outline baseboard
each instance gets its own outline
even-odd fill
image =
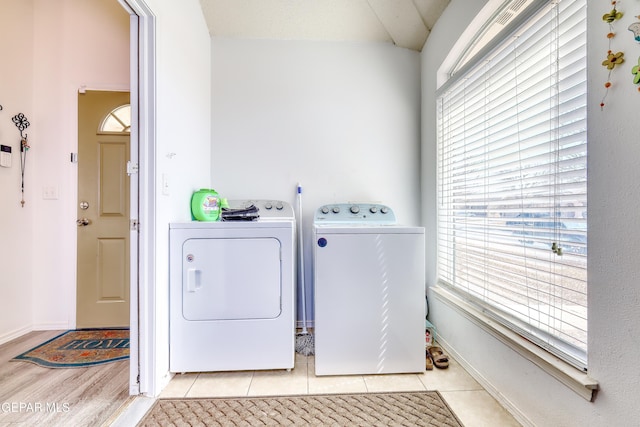
[[[142,396],[137,396],[127,402],[129,403],[124,407],[122,409],[113,422],[108,425],[112,427],[127,427],[138,424],[146,414],[156,401],[156,399]]]
[[[68,322],[56,322],[54,323],[41,323],[33,325],[32,330],[35,331],[56,330],[60,330],[65,331],[71,329],[69,326]]]
[[[31,326],[25,326],[25,327],[10,331],[1,335],[0,336],[0,345],[4,344],[34,330]]]
[[[58,322],[54,323],[46,323],[30,325],[11,331],[5,333],[0,336],[0,345],[4,344],[30,332],[37,331],[54,330],[58,330],[65,331],[69,329],[69,326],[67,322]]]
[[[489,381],[478,371],[472,366],[457,352],[453,348],[448,342],[439,335],[436,342],[451,355],[455,361],[459,363],[482,387],[506,409],[523,427],[535,427],[535,424],[533,423],[514,405]]]

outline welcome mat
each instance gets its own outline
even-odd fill
[[[88,329],[70,330],[16,357],[11,361],[26,361],[50,368],[71,368],[93,366],[123,360],[129,358],[129,328],[125,329]]]
[[[298,395],[294,396],[184,399],[158,399],[138,425],[139,427],[172,426],[303,426],[307,425],[326,426],[423,426],[463,427],[461,423],[437,391],[418,392],[324,395]]]

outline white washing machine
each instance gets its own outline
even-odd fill
[[[424,323],[425,317],[425,241],[424,228],[398,225],[393,210],[387,206],[378,204],[333,204],[317,208],[314,220],[314,243],[315,375],[382,374],[423,372],[425,353]]]
[[[170,241],[170,372],[230,371],[274,369],[290,369],[294,367],[295,312],[295,220],[292,207],[284,201],[229,201],[231,208],[244,207],[253,204],[258,207],[259,219],[252,221],[230,221],[171,223],[169,235]]]

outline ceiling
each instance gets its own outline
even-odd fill
[[[432,28],[450,0],[200,0],[211,36],[223,37],[286,40],[385,42],[420,52]]]

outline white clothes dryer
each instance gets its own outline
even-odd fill
[[[314,245],[315,375],[414,373],[424,371],[425,346],[424,335],[425,307],[425,241],[424,228],[397,225],[394,213],[388,206],[377,204],[333,204],[317,208],[314,219]]]
[[[230,371],[274,369],[290,369],[294,367],[295,315],[295,219],[292,207],[287,202],[258,200],[254,201],[229,201],[230,208],[254,205],[258,208],[259,219],[251,221],[228,221],[171,223],[169,233],[170,251],[170,372]]]

